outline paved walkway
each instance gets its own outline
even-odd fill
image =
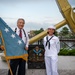
[[[59,75],[75,75],[75,56],[59,56],[58,67],[58,69]],[[46,75],[45,70],[46,69],[30,69],[28,70],[27,68],[27,74],[25,75]],[[7,75],[8,67],[6,62],[3,62],[0,58],[0,75]]]
[[[59,56],[58,67],[59,70],[75,70],[75,56]]]

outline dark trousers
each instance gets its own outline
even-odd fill
[[[25,70],[26,65],[26,61],[22,59],[14,59],[10,60],[10,65],[13,75],[16,75],[17,72],[17,75],[25,75],[26,71]],[[8,75],[11,75],[10,70],[8,71]]]

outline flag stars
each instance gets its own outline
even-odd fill
[[[21,40],[18,40],[18,43],[19,45],[22,44]]]
[[[11,37],[14,38],[15,38],[15,34],[12,34]]]
[[[6,33],[10,31],[9,30],[8,28],[5,28],[5,31]]]

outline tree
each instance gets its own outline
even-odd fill
[[[42,32],[43,31],[45,30],[42,28],[39,29],[41,30],[36,30],[34,31],[35,35],[36,35]]]
[[[60,31],[60,35],[65,36],[69,34],[69,29],[66,27],[65,27]]]
[[[58,36],[58,31],[55,31],[55,35]]]

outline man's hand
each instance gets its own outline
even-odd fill
[[[25,47],[25,50],[28,50],[28,47]]]
[[[2,44],[0,47],[3,51],[4,50],[4,46]]]

